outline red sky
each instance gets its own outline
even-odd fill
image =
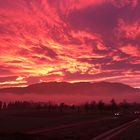
[[[35,83],[46,81],[66,81],[70,82],[85,81],[110,81],[121,82],[136,87],[140,87],[140,0],[62,0],[0,0],[0,87],[19,86],[24,86]]]

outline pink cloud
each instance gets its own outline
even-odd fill
[[[120,50],[125,53],[129,55],[139,57],[140,55],[140,50],[136,47],[138,46],[134,46],[130,44],[128,44],[128,45],[120,47]]]
[[[138,47],[140,43],[138,39],[140,34],[140,31],[138,1],[118,0],[97,0],[99,1],[91,0],[82,0],[78,1],[72,0],[60,0],[62,1],[54,0],[50,1],[46,0],[36,1],[32,0],[28,1],[22,0],[15,0],[11,2],[11,0],[0,1],[0,77],[9,77],[10,80],[1,81],[0,83],[3,87],[10,86],[14,86],[30,84],[34,83],[34,79],[36,82],[45,81],[63,81],[67,80],[71,81],[86,80],[92,81],[103,80],[117,80],[116,77],[120,80],[126,76],[118,78],[118,73],[123,72],[124,69],[128,70],[133,69],[133,76],[139,69],[138,65],[139,61],[140,51]],[[25,77],[24,80],[18,81],[15,79],[10,79],[11,76]],[[67,79],[68,75],[73,78]],[[129,79],[127,79],[126,83],[129,83]],[[133,16],[133,10],[136,11]],[[80,75],[74,77],[77,73]],[[130,18],[134,16],[134,19]],[[125,65],[125,68],[121,67]]]

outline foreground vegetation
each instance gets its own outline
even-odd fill
[[[87,140],[92,138],[108,130],[139,117],[140,116],[133,113],[140,111],[140,104],[136,103],[128,103],[126,100],[120,103],[116,103],[115,100],[111,100],[111,102],[107,104],[102,101],[96,102],[92,102],[79,105],[68,105],[64,103],[56,104],[50,102],[44,103],[40,102],[36,103],[32,102],[21,102],[19,101],[6,103],[4,102],[0,102],[0,139],[22,139],[26,140],[27,139],[33,140],[40,139],[38,140],[53,139],[62,139]],[[115,112],[120,112],[120,116],[115,116]]]
[[[70,105],[63,103],[57,104],[50,102],[32,102],[20,101],[10,102],[8,103],[0,101],[0,110],[23,110],[21,111],[30,110],[45,110],[47,112],[74,112],[87,112],[85,113],[92,112],[100,112],[109,111],[113,112],[117,111],[121,111],[125,112],[129,110],[139,110],[140,108],[140,104],[138,103],[129,103],[125,100],[122,100],[124,101],[117,104],[115,100],[113,98],[108,104],[104,103],[101,99],[100,101],[96,103],[95,101],[84,103],[86,104],[74,105],[75,104]]]

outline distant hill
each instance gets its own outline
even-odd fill
[[[18,87],[4,88],[0,89],[0,100],[8,102],[9,101],[34,101],[41,102],[39,101],[45,102],[49,101],[58,103],[62,102],[70,104],[75,104],[84,103],[90,101],[97,101],[102,100],[106,102],[108,102],[112,99],[114,99],[119,102],[124,100],[125,99],[130,102],[140,102],[140,89],[137,89],[121,83],[100,82],[95,83],[85,82],[72,83],[62,82],[47,82],[49,83],[43,82],[45,83],[39,83],[27,86],[28,87]]]
[[[6,88],[0,89],[0,93],[8,93],[23,94],[28,93],[45,94],[66,94],[64,95],[73,94],[90,94],[107,95],[119,95],[131,93],[140,93],[140,89],[137,89],[121,83],[117,83],[103,82],[92,83],[88,82],[86,82],[70,83],[64,82],[42,82],[44,83],[39,83],[31,85],[30,85],[27,87],[16,87]]]

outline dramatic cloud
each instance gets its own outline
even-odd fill
[[[80,81],[114,81],[126,83],[136,87],[140,87],[140,43],[139,39],[140,37],[140,2],[137,0],[132,1],[128,0],[55,0],[0,0],[0,87],[19,86],[26,86],[34,83],[46,81],[67,81],[71,82]]]

